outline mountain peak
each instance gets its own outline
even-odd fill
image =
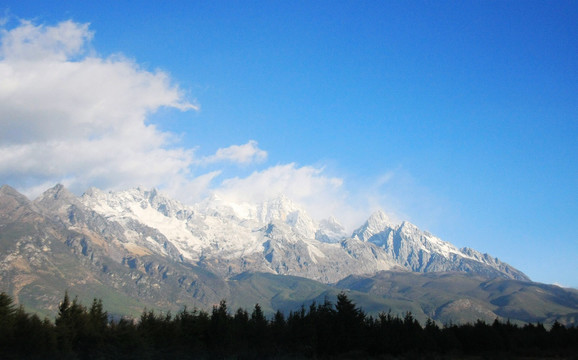
[[[373,226],[380,227],[385,226],[389,226],[394,225],[390,218],[389,217],[383,210],[380,209],[376,211],[368,218],[368,223]]]
[[[361,227],[354,231],[353,236],[357,236],[361,241],[367,241],[370,237],[383,231],[388,228],[393,228],[396,226],[387,215],[383,210],[379,209],[380,210],[375,211]]]
[[[294,204],[289,198],[282,194],[278,195],[278,196],[265,201],[258,206],[258,214],[259,220],[263,223],[268,223],[275,220],[279,220],[283,222],[287,221],[288,216],[293,213],[299,211],[304,212]]]
[[[8,185],[2,185],[0,188],[0,196],[20,197],[26,197],[12,187]]]
[[[88,188],[83,195],[83,196],[90,197],[94,197],[99,195],[103,193],[103,191],[102,190],[92,186]]]
[[[38,205],[46,211],[56,211],[65,209],[68,206],[73,204],[78,206],[80,203],[77,197],[69,191],[61,184],[58,184],[53,187],[47,190],[34,200],[34,203]]]
[[[320,226],[324,227],[333,228],[337,228],[341,230],[344,230],[344,228],[342,224],[333,216],[331,216],[326,219],[320,221]]]
[[[147,188],[141,185],[132,190],[132,191],[136,191],[143,199],[145,199],[149,201],[153,201],[157,196],[162,196],[162,195],[155,187],[149,188]]]
[[[36,202],[42,202],[52,200],[57,200],[66,201],[75,200],[76,196],[69,191],[61,184],[58,184],[53,187],[47,190],[36,199]]]
[[[319,224],[319,229],[316,231],[315,238],[320,241],[330,243],[336,243],[348,237],[344,227],[337,221],[335,217],[332,216],[327,219],[321,220]]]
[[[30,200],[25,196],[20,193],[15,189],[10,186],[6,185],[2,185],[0,188],[0,216],[4,211],[9,213],[14,211],[21,206],[30,204]]]

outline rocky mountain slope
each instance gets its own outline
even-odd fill
[[[120,192],[106,192],[92,188],[80,197],[74,195],[59,184],[32,201],[8,186],[0,187],[0,291],[6,291],[30,309],[50,314],[66,289],[90,300],[94,297],[102,298],[111,312],[121,314],[137,314],[146,306],[150,308],[175,309],[185,305],[206,308],[228,298],[234,306],[252,307],[258,301],[268,310],[287,309],[349,288],[368,309],[400,309],[399,304],[406,304],[424,316],[442,317],[464,308],[457,305],[444,312],[439,309],[443,303],[396,297],[389,293],[365,289],[359,285],[375,281],[376,274],[401,274],[426,276],[444,273],[476,278],[479,283],[486,281],[516,281],[521,284],[532,284],[524,274],[495,258],[471,249],[460,249],[406,222],[399,224],[392,223],[383,212],[377,212],[352,234],[347,234],[336,219],[315,221],[288,199],[282,196],[260,204],[232,204],[214,197],[192,206],[187,206],[166,197],[155,190],[134,189]],[[544,308],[555,308],[550,314],[533,317],[539,319],[571,317],[574,310],[572,301],[562,307],[545,304],[546,298],[538,301]],[[501,305],[492,303],[485,307],[492,315],[502,316],[497,310]],[[486,296],[486,303],[490,297],[479,292],[465,295],[467,299]],[[464,298],[462,294],[451,300],[453,291],[447,291],[448,301]]]
[[[364,225],[351,234],[347,234],[336,219],[328,219],[317,223],[304,211],[283,196],[258,204],[238,204],[228,203],[214,197],[190,207],[185,206],[160,194],[155,190],[134,189],[115,193],[102,191],[93,188],[86,192],[79,200],[85,207],[124,228],[127,240],[161,254],[210,269],[225,277],[233,276],[246,271],[258,271],[305,277],[327,283],[335,282],[349,275],[371,274],[381,270],[400,269],[422,272],[437,271],[460,271],[516,279],[528,279],[523,273],[490,256],[471,249],[458,249],[409,223],[393,224],[382,211],[373,214]],[[157,236],[148,240],[142,236],[145,227],[158,231]],[[45,196],[55,192],[57,188],[47,191]],[[160,237],[164,237],[162,241],[164,248],[159,246]]]

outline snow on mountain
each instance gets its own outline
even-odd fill
[[[177,248],[183,257],[192,260],[196,257],[195,253],[201,250],[203,246],[202,239],[194,235],[186,226],[186,219],[192,215],[192,211],[175,201],[162,197],[156,190],[148,191],[138,188],[114,193],[110,192],[105,192],[95,188],[91,188],[80,198],[83,204],[106,218],[116,222],[125,228],[125,236],[130,240],[134,240],[139,237],[139,230],[134,228],[134,223],[137,222],[159,231]],[[148,239],[151,246],[156,246],[156,241]]]
[[[315,234],[315,239],[323,242],[330,243],[337,243],[343,240],[348,237],[344,227],[333,217],[328,218],[320,221],[319,226]]]
[[[405,221],[400,224],[393,224],[381,210],[370,216],[367,222],[353,233],[353,237],[375,244],[385,251],[399,265],[412,271],[423,272],[438,271],[458,271],[478,273],[493,277],[497,276],[525,280],[530,280],[526,275],[497,259],[469,248],[459,249],[452,244],[442,240],[428,232],[420,230],[417,226]]]
[[[122,229],[125,248],[138,247],[194,265],[203,267],[227,277],[247,271],[257,271],[306,277],[328,283],[335,282],[349,275],[372,274],[380,270],[399,269],[422,272],[435,271],[461,271],[501,277],[527,279],[525,275],[496,259],[471,249],[460,249],[407,222],[395,225],[382,210],[372,214],[362,226],[349,235],[334,217],[316,222],[304,210],[282,195],[258,204],[228,202],[215,195],[191,206],[184,205],[163,195],[154,189],[150,190],[139,188],[108,193],[92,187],[80,199],[66,192],[58,185],[41,196],[40,200],[45,208],[50,208],[56,193],[62,193],[58,208],[63,211],[63,201],[73,206],[83,206]]]
[[[379,234],[385,229],[394,227],[394,225],[387,215],[381,210],[377,210],[379,211],[374,212],[362,226],[353,232],[353,237],[357,236],[361,241],[366,241],[374,236],[374,235]]]

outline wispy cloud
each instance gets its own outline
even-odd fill
[[[338,216],[352,213],[348,203],[347,192],[344,188],[342,178],[329,176],[324,173],[324,169],[311,166],[298,166],[294,163],[273,166],[260,171],[256,171],[247,177],[226,179],[215,191],[220,197],[235,202],[260,202],[283,194],[308,210],[313,217],[319,219],[334,215]]]
[[[200,162],[204,164],[223,162],[229,162],[241,164],[260,163],[267,159],[267,152],[259,148],[257,142],[251,139],[248,143],[241,145],[232,145],[228,147],[219,149],[217,151],[214,155],[201,159]]]
[[[357,190],[358,198],[363,199],[364,203],[363,207],[372,211],[385,208],[394,221],[399,222],[405,220],[413,222],[427,230],[434,230],[435,224],[446,223],[452,223],[458,220],[454,216],[450,216],[449,208],[454,206],[444,197],[432,193],[430,189],[422,184],[407,170],[400,166],[382,174],[374,179],[367,179],[365,188]]]

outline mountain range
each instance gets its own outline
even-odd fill
[[[441,321],[473,321],[475,317],[490,320],[500,317],[521,321],[575,323],[578,312],[578,291],[550,285],[532,283],[525,274],[494,257],[469,248],[458,248],[408,222],[394,223],[382,210],[372,214],[364,224],[349,234],[335,217],[316,221],[288,198],[280,196],[258,204],[228,202],[215,196],[189,206],[169,198],[156,190],[138,188],[114,192],[90,188],[80,198],[58,184],[32,201],[8,185],[0,187],[0,290],[8,293],[31,310],[48,315],[53,314],[65,289],[85,299],[102,298],[111,313],[136,315],[145,307],[174,310],[186,305],[207,308],[225,298],[233,306],[250,307],[259,302],[266,311],[282,310],[288,311],[312,301],[320,301],[346,290],[367,311],[411,311],[422,321],[429,317]]]

